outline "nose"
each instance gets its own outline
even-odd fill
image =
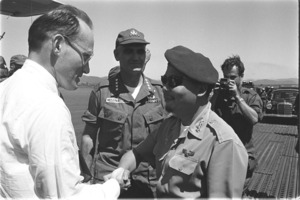
[[[90,72],[89,63],[89,61],[87,64],[83,66],[83,73],[88,74]]]

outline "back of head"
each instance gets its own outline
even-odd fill
[[[22,55],[18,54],[20,55],[15,55],[11,57],[10,62],[10,69],[8,73],[9,73],[8,76],[10,76],[16,71],[19,69],[21,69],[24,63],[27,58],[25,55]]]
[[[237,67],[239,71],[239,75],[242,76],[244,75],[244,71],[245,71],[244,65],[239,56],[237,55],[227,58],[221,66],[222,71],[224,71],[224,69],[230,69],[234,66],[236,66]]]
[[[31,26],[29,30],[29,36],[28,41],[29,47],[29,51],[36,51],[40,49],[43,42],[53,34],[61,34],[72,38],[78,34],[80,27],[78,19],[80,19],[86,23],[93,30],[93,25],[91,20],[85,12],[72,6],[68,5],[63,5],[41,16],[34,21]]]
[[[15,55],[11,57],[10,62],[10,66],[13,65],[23,66],[24,63],[27,58],[25,55],[22,55],[18,54],[20,55]]]

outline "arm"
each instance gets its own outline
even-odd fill
[[[30,163],[29,169],[34,181],[34,190],[38,197],[43,198],[68,198],[72,197],[77,198],[85,197],[98,198],[117,198],[120,191],[120,187],[116,180],[112,180],[106,184],[89,185],[80,183],[83,178],[80,174],[78,151],[74,129],[72,123],[70,114],[66,106],[62,105],[62,102],[56,102],[52,101],[53,105],[41,106],[41,110],[36,110],[37,114],[30,117],[35,117],[34,124],[28,137],[29,143],[28,157],[29,156]],[[113,188],[108,189],[108,186],[113,186]]]
[[[92,158],[91,151],[95,144],[96,144],[96,140],[98,131],[97,118],[100,108],[100,104],[98,100],[99,99],[101,99],[99,95],[94,91],[92,91],[89,98],[88,108],[87,110],[82,117],[82,120],[87,123],[86,124],[82,135],[81,146],[81,151],[86,163],[88,167],[90,167],[92,163]]]
[[[156,131],[155,133],[148,135],[146,139],[142,142],[134,149],[127,152],[123,155],[119,163],[119,168],[113,171],[112,173],[105,176],[105,180],[107,180],[111,178],[114,178],[118,180],[119,184],[121,184],[121,187],[127,187],[129,186],[128,182],[129,174],[134,170],[135,170],[141,161],[144,160],[148,161],[150,164],[154,165],[155,161],[155,157],[152,152],[155,144],[155,139]]]
[[[229,83],[229,90],[233,97],[234,97],[237,104],[242,112],[244,116],[249,122],[249,123],[253,124],[253,125],[257,123],[259,119],[258,113],[246,103],[244,99],[241,96],[240,91],[239,91],[237,86],[234,80],[230,80]]]
[[[258,116],[257,112],[247,104],[243,98],[239,95],[239,94],[235,96],[235,99],[237,104],[240,108],[242,112],[245,117],[250,123],[254,125],[255,124],[257,123],[259,119]]]
[[[91,133],[97,134],[98,128],[92,129],[92,130],[87,127],[89,126],[85,126],[85,127],[81,142],[81,149],[82,155],[88,167],[91,167],[93,158],[91,154],[91,151],[94,146],[94,142],[96,140],[95,138],[93,142],[93,140],[91,136],[88,134],[93,134]]]
[[[207,185],[209,198],[241,198],[244,184],[245,181],[248,162],[248,155],[246,150],[242,144],[238,144],[231,140],[220,143],[217,143],[211,157],[211,159],[208,165]]]

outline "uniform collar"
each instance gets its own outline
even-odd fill
[[[208,103],[204,108],[201,113],[197,116],[189,127],[189,128],[185,130],[185,131],[180,134],[179,138],[181,138],[186,137],[188,133],[190,133],[196,137],[196,138],[201,139],[203,138],[204,132],[208,122],[209,118],[210,111],[211,107],[211,103],[209,101]]]
[[[125,85],[123,83],[121,78],[120,71],[118,74],[114,76],[109,78],[109,86],[110,90],[114,95],[115,96],[119,96],[127,99],[128,96],[128,98],[132,96],[128,94],[130,93],[129,92]],[[144,76],[144,79],[143,84],[137,96],[136,101],[138,101],[142,99],[147,96],[156,94],[155,93],[155,89],[148,78]]]

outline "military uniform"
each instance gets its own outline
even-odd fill
[[[119,71],[113,70],[107,79],[101,81],[97,87],[91,93],[89,101],[88,109],[85,113],[82,118],[86,123],[85,134],[89,134],[94,142],[97,129],[100,128],[98,140],[99,144],[98,149],[98,156],[96,164],[95,173],[96,179],[103,181],[103,176],[106,175],[116,169],[123,154],[127,151],[135,147],[149,135],[157,130],[166,115],[164,108],[164,104],[162,90],[162,86],[160,82],[144,77],[144,82],[135,100],[128,91],[126,87],[122,82]],[[140,190],[135,192],[145,193],[144,188],[151,185],[155,187],[156,179],[155,172],[151,166],[147,163],[143,162],[139,166],[132,174],[132,184]],[[129,191],[133,188],[132,186]]]
[[[241,197],[241,193],[246,175],[246,171],[248,159],[246,149],[231,127],[212,111],[210,109],[210,102],[196,118],[189,127],[183,127],[180,120],[173,116],[166,119],[156,133],[149,135],[147,139],[134,150],[134,154],[140,159],[142,158],[148,161],[156,167],[156,172],[159,179],[157,185],[157,194],[159,198],[190,198],[194,199],[198,198],[225,197]]]

